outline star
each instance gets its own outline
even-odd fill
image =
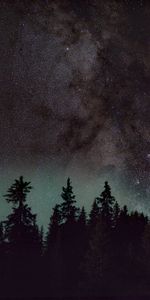
[[[140,184],[140,180],[138,179],[137,179],[135,184],[138,185]]]

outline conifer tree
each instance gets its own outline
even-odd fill
[[[17,252],[20,254],[27,251],[32,251],[34,247],[33,246],[35,242],[35,247],[37,246],[38,236],[38,228],[36,224],[36,215],[31,213],[31,209],[26,203],[26,198],[28,194],[32,188],[29,182],[24,181],[22,176],[17,180],[15,180],[15,183],[8,189],[8,193],[4,196],[8,203],[12,203],[13,207],[12,208],[13,212],[7,217],[7,221],[5,221],[5,231],[6,237],[9,242],[10,247],[8,248],[13,252]]]
[[[9,243],[9,249],[13,252],[17,252],[21,255],[27,251],[31,253],[35,250],[39,249],[39,239],[40,239],[38,227],[36,223],[36,214],[31,213],[31,208],[27,205],[26,200],[27,195],[32,188],[29,182],[24,181],[22,176],[17,180],[15,180],[15,183],[9,188],[8,193],[4,196],[8,203],[12,203],[13,205],[12,209],[12,213],[8,216],[5,222],[5,231],[6,237]]]
[[[61,205],[62,223],[61,230],[61,241],[63,257],[64,267],[64,288],[69,291],[70,289],[75,288],[75,281],[77,280],[78,256],[78,219],[79,209],[76,207],[76,203],[75,196],[73,192],[73,188],[71,184],[70,178],[68,178],[67,181],[67,186],[62,188],[62,192],[61,196],[63,200],[62,204]]]
[[[97,223],[98,220],[100,215],[100,210],[99,206],[97,202],[97,199],[95,199],[92,205],[92,207],[89,215],[89,219],[88,223],[91,229],[93,229]]]
[[[77,251],[78,257],[77,261],[78,267],[78,272],[77,276],[79,284],[79,287],[82,280],[83,275],[82,264],[85,254],[86,250],[87,252],[88,238],[87,223],[86,214],[84,206],[83,206],[80,212],[78,220],[78,233],[77,244],[78,246]]]
[[[96,199],[100,207],[100,213],[102,217],[103,221],[104,221],[109,225],[107,226],[112,226],[113,216],[113,209],[115,201],[115,199],[111,194],[111,189],[107,181],[106,181],[104,186],[104,190],[101,194],[99,198],[98,196]]]
[[[78,211],[79,211],[77,207],[76,209],[75,202],[76,204],[75,196],[73,192],[73,187],[72,187],[70,178],[68,178],[67,181],[67,186],[62,188],[63,191],[62,192],[61,196],[63,200],[62,205],[61,203],[61,207],[62,217],[64,222],[72,222],[76,220]]]
[[[46,277],[45,280],[47,284],[47,289],[49,289],[53,290],[53,293],[58,295],[62,288],[63,276],[62,274],[63,270],[62,248],[61,225],[62,217],[61,212],[60,205],[56,204],[54,208],[53,207],[53,212],[50,218],[50,221],[46,238],[45,248],[46,246],[45,257],[45,266],[44,273],[46,273]]]
[[[90,217],[89,221],[90,229],[89,243],[84,265],[85,277],[87,281],[87,285],[89,288],[89,292],[91,295],[98,296],[100,292],[103,294],[107,293],[107,284],[111,285],[112,280],[113,264],[114,251],[113,250],[113,237],[112,233],[114,218],[114,210],[115,198],[111,194],[111,189],[107,182],[105,182],[104,190],[99,197],[96,198],[93,203],[92,209],[90,213]]]
[[[7,194],[4,196],[7,202],[12,204],[12,212],[7,218],[5,222],[5,237],[7,241],[8,271],[9,272],[7,275],[10,280],[9,284],[11,284],[12,294],[16,293],[15,286],[12,278],[18,281],[17,295],[21,296],[23,292],[26,296],[30,289],[30,294],[35,288],[35,286],[38,270],[37,262],[40,256],[41,251],[40,246],[40,238],[39,231],[38,227],[36,223],[36,214],[32,213],[31,209],[26,202],[28,194],[32,188],[29,182],[24,181],[22,175],[20,178],[15,180],[15,181],[8,190]],[[25,287],[24,282],[28,283],[28,291]],[[34,282],[30,281],[33,277],[35,278]]]
[[[60,209],[60,205],[56,204],[54,208],[53,209],[53,213],[51,217],[50,216],[50,221],[46,238],[46,249],[47,255],[50,252],[54,244],[55,244],[59,234],[60,234],[60,226],[62,218]]]

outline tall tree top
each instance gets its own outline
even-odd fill
[[[77,215],[78,210],[75,205],[76,202],[74,193],[73,192],[73,187],[72,187],[70,178],[68,178],[67,181],[67,186],[62,188],[62,191],[61,196],[64,201],[62,202],[61,207],[62,216],[65,221],[72,220],[76,218],[76,213]]]
[[[111,188],[107,181],[106,180],[104,186],[104,190],[101,194],[100,197],[98,197],[96,198],[99,204],[101,204],[103,207],[103,204],[108,203],[106,204],[110,205],[114,204],[115,199],[111,194]]]
[[[108,204],[112,204],[114,202],[114,198],[111,194],[111,188],[107,181],[106,180],[104,186],[104,190],[101,194],[101,198],[100,196],[101,202],[102,202],[106,200],[110,203]]]
[[[99,203],[100,209],[101,216],[105,218],[105,220],[109,223],[111,223],[113,218],[113,211],[114,207],[115,199],[112,195],[111,193],[111,189],[107,181],[106,181],[104,185],[104,190],[99,197],[96,198],[98,205]]]
[[[67,181],[67,186],[62,188],[63,191],[61,195],[63,199],[64,200],[68,202],[70,202],[70,204],[72,204],[76,202],[77,201],[73,199],[75,199],[75,195],[73,193],[73,187],[72,187],[70,178],[68,178]]]
[[[53,213],[50,219],[50,222],[49,227],[52,228],[50,227],[54,228],[59,226],[61,222],[61,218],[60,205],[58,204],[57,203],[53,209]]]
[[[15,181],[8,190],[7,194],[5,195],[4,196],[6,200],[8,203],[11,202],[14,204],[23,203],[26,201],[26,197],[28,193],[29,193],[32,188],[31,183],[29,182],[24,181],[23,176],[20,176],[20,178],[15,180]]]

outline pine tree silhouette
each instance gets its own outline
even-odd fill
[[[84,257],[87,250],[88,244],[88,236],[87,223],[86,212],[84,206],[83,206],[80,212],[78,220],[78,227],[77,244],[78,245],[77,252],[77,263],[78,267],[77,271],[78,285],[78,289],[80,289],[84,276],[82,262],[83,264]]]
[[[13,292],[19,295],[24,291],[25,294],[28,290],[25,290],[24,281],[25,279],[30,285],[31,281],[29,279],[31,275],[35,275],[36,274],[35,270],[38,257],[40,253],[40,239],[38,227],[36,223],[36,215],[31,213],[31,209],[26,203],[26,198],[28,194],[32,188],[29,182],[24,181],[22,175],[19,179],[15,180],[15,183],[8,189],[8,193],[4,196],[7,202],[13,205],[12,209],[12,213],[8,216],[5,222],[5,237],[7,241],[7,247],[8,251],[9,262],[11,269],[10,276],[13,276],[13,271],[16,276],[15,276],[19,283],[20,283],[16,291],[15,289],[15,285],[12,285]],[[30,288],[34,286],[33,281]]]
[[[89,289],[88,291],[92,297],[92,295],[97,296],[101,293],[102,295],[106,293],[108,296],[107,286],[109,283],[109,288],[111,291],[111,285],[113,269],[113,258],[114,254],[113,247],[113,242],[112,244],[113,238],[114,210],[115,198],[111,194],[111,189],[107,182],[105,182],[104,190],[99,197],[96,198],[93,203],[92,209],[90,213],[90,217],[89,222],[90,228],[89,243],[84,265],[85,277],[88,283],[86,283]]]
[[[115,201],[115,199],[111,194],[111,189],[107,181],[106,181],[104,186],[104,190],[99,197],[96,198],[98,205],[99,203],[100,209],[100,213],[102,217],[102,219],[106,222],[108,226],[112,226],[113,218],[113,209]]]
[[[60,209],[60,205],[56,204],[54,208],[53,209],[53,213],[50,219],[50,221],[47,235],[46,240],[46,250],[48,253],[51,248],[53,244],[56,240],[60,230],[60,226],[62,218],[61,212]]]
[[[89,220],[87,220],[85,208],[80,209],[76,207],[76,200],[70,178],[68,178],[66,187],[62,187],[62,203],[54,206],[50,221],[45,242],[44,237],[43,228],[39,229],[36,220],[36,214],[33,214],[31,209],[27,203],[27,196],[32,188],[30,182],[25,182],[22,176],[13,183],[4,197],[8,203],[12,203],[12,211],[8,216],[6,220],[0,223],[0,279],[1,283],[0,296],[16,297],[29,296],[67,297],[74,296],[81,297],[88,296],[92,297],[111,296],[120,296],[145,294],[149,295],[150,291],[149,287],[150,279],[150,256],[149,252],[150,246],[150,230],[149,218],[143,214],[136,211],[129,212],[125,204],[122,209],[111,193],[111,189],[107,181],[105,183],[104,190],[94,201],[89,216]]]
[[[61,209],[62,217],[64,222],[73,222],[75,221],[77,217],[77,212],[78,214],[79,210],[80,209],[76,208],[75,203],[76,203],[75,196],[73,193],[73,187],[72,187],[70,178],[68,178],[67,181],[67,186],[62,188],[63,192],[62,192],[61,196],[63,200],[62,204],[61,205]]]
[[[89,217],[88,223],[92,230],[93,230],[93,229],[97,223],[97,222],[99,219],[100,213],[100,209],[98,204],[97,199],[95,199],[92,205],[92,208],[90,212]]]
[[[24,181],[22,175],[19,180],[15,180],[15,183],[9,188],[8,193],[4,196],[7,202],[13,204],[12,208],[13,212],[7,217],[7,221],[5,221],[5,235],[9,242],[10,247],[9,248],[10,251],[16,253],[16,252],[20,255],[27,251],[31,251],[31,244],[33,248],[34,241],[37,247],[36,241],[38,238],[38,228],[36,224],[36,214],[32,214],[31,209],[26,203],[26,198],[28,194],[32,188],[29,182]]]
[[[76,204],[75,196],[73,192],[73,188],[71,184],[70,178],[68,178],[67,181],[67,186],[62,188],[62,192],[61,196],[63,200],[61,204],[62,224],[61,232],[62,246],[62,250],[64,265],[64,290],[66,294],[66,296],[68,296],[73,292],[72,289],[76,290],[75,289],[77,277],[78,261],[78,222],[77,223],[79,212],[79,208],[77,208],[75,204]]]
[[[45,277],[47,294],[49,294],[50,290],[53,296],[53,294],[59,296],[60,296],[62,291],[63,273],[63,266],[62,245],[62,238],[61,229],[62,215],[60,205],[56,204],[54,208],[53,207],[53,212],[50,218],[50,221],[47,234],[46,236],[45,251],[45,268],[44,272],[46,272],[46,279]]]

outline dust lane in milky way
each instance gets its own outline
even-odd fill
[[[65,1],[14,1],[13,5],[10,1],[1,1],[0,8],[0,26],[1,52],[0,59],[1,73],[0,77],[1,95],[0,107],[1,123],[0,137],[1,143],[1,173],[3,178],[7,175],[8,181],[21,172],[28,175],[35,184],[39,183],[36,172],[41,173],[45,178],[41,185],[41,194],[36,209],[40,210],[41,200],[45,187],[52,180],[51,176],[59,176],[58,182],[64,185],[64,176],[72,176],[81,196],[84,188],[76,178],[83,177],[83,186],[87,185],[90,190],[90,197],[99,190],[102,181],[108,178],[114,186],[115,193],[119,188],[119,196],[123,202],[132,200],[131,206],[135,205],[139,208],[148,210],[150,158],[150,108],[149,104],[150,96],[150,81],[149,34],[150,22],[149,18],[150,6],[146,1],[138,1],[132,4],[127,1],[94,1]],[[46,191],[47,203],[50,197]],[[99,183],[99,188],[92,182]],[[53,199],[58,194],[54,191]],[[130,199],[127,192],[130,191]]]

